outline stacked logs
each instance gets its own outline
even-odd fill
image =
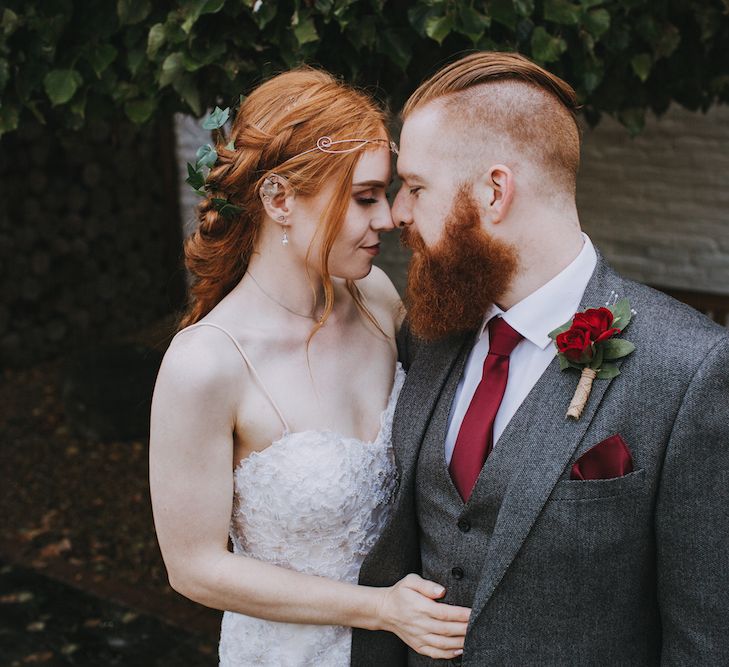
[[[174,146],[171,121],[138,128],[122,120],[89,120],[84,131],[72,132],[27,121],[19,131],[0,138],[0,365],[25,366],[40,360],[63,355],[86,345],[127,334],[178,308],[184,293],[183,275],[180,267],[181,239],[176,189]]]

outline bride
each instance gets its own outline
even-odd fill
[[[349,665],[351,627],[393,632],[419,653],[436,658],[451,658],[461,653],[469,610],[436,602],[445,593],[441,586],[412,574],[389,588],[357,586],[359,566],[385,524],[396,483],[390,436],[395,402],[405,374],[396,363],[395,337],[401,309],[398,296],[385,274],[371,265],[379,250],[379,234],[393,228],[386,192],[391,176],[390,142],[383,114],[368,97],[324,73],[307,68],[281,74],[259,86],[243,103],[234,122],[229,143],[218,147],[218,158],[207,179],[198,229],[185,244],[186,263],[192,274],[191,303],[166,354],[156,384],[151,417],[150,482],[156,531],[172,588],[196,602],[224,611],[219,647],[220,665]]]

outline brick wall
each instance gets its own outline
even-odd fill
[[[729,294],[729,106],[712,108],[707,114],[690,112],[674,106],[661,119],[649,118],[644,132],[634,139],[615,121],[606,117],[596,129],[584,131],[582,166],[578,182],[578,207],[584,228],[615,268],[628,277],[659,286]],[[185,159],[191,160],[198,146],[209,140],[196,120],[180,117],[177,121],[183,219],[189,232],[194,221],[192,210],[196,197],[185,183]],[[399,246],[396,233],[385,236],[378,264],[386,270],[401,290],[404,284],[406,256]]]
[[[706,114],[690,112],[674,105],[661,119],[649,118],[645,131],[633,140],[618,123],[606,117],[595,130],[587,130],[584,135],[582,165],[578,183],[578,208],[583,227],[617,270],[634,279],[660,286],[729,294],[729,106],[714,107]]]

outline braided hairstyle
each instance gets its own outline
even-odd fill
[[[238,111],[227,144],[220,141],[216,148],[219,157],[206,179],[207,196],[198,206],[199,225],[184,243],[185,264],[192,277],[188,306],[179,322],[182,329],[205,316],[243,278],[265,216],[258,192],[265,178],[271,171],[285,177],[299,197],[316,195],[327,182],[335,182],[335,194],[325,210],[317,230],[322,239],[318,268],[323,280],[325,300],[323,321],[315,326],[312,335],[321,327],[333,308],[333,286],[327,265],[330,251],[344,220],[349,204],[353,174],[360,155],[368,146],[351,153],[328,154],[317,150],[299,155],[315,146],[318,139],[326,135],[332,139],[388,137],[384,113],[369,96],[339,81],[327,73],[306,66],[276,76],[258,86],[245,100]],[[213,198],[224,198],[239,208],[240,212],[226,216],[214,207]],[[347,286],[361,311],[373,321],[353,281],[348,281]]]

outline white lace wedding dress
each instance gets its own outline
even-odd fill
[[[282,420],[285,434],[264,450],[242,460],[234,471],[234,504],[230,532],[235,552],[304,573],[356,583],[362,561],[380,534],[387,519],[396,484],[391,442],[391,428],[395,405],[406,374],[398,363],[388,404],[380,416],[380,431],[371,443],[323,430],[290,432],[285,419],[261,381],[242,348],[228,332],[223,330],[233,341]],[[219,649],[220,667],[245,667],[252,665],[283,667],[347,667],[350,663],[351,629],[346,627],[279,623],[226,611],[222,621]]]

